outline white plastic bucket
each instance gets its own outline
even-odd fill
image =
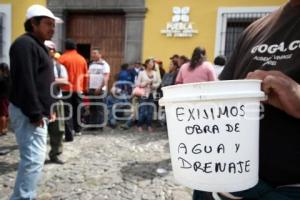
[[[177,182],[193,189],[214,192],[231,192],[244,190],[253,187],[258,181],[259,126],[260,110],[260,101],[266,98],[261,89],[261,80],[233,80],[231,81],[218,81],[176,85],[162,88],[163,92],[163,98],[159,100],[160,106],[165,106],[172,166],[175,179]]]

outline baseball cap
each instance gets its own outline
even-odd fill
[[[46,47],[48,47],[50,49],[54,49],[55,51],[56,47],[55,43],[50,40],[46,40],[44,43]]]
[[[30,19],[34,17],[44,16],[47,17],[54,19],[56,23],[63,23],[63,20],[55,16],[54,15],[50,10],[43,6],[41,5],[35,4],[31,6],[27,9],[26,16],[26,20]]]

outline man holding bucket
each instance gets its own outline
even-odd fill
[[[263,117],[260,122],[260,157],[259,176],[260,180],[256,186],[245,191],[230,193],[210,193],[195,191],[193,197],[194,200],[213,199],[276,200],[300,200],[300,125],[299,121],[300,115],[300,21],[300,0],[291,0],[275,12],[253,23],[247,29],[242,35],[232,56],[219,78],[222,80],[241,79],[245,78],[262,80],[262,90],[268,95],[268,99],[264,104],[264,110]]]

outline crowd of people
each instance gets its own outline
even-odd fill
[[[172,85],[208,81],[250,78],[262,79],[262,89],[270,96],[265,103],[265,118],[261,120],[260,139],[261,154],[260,159],[260,181],[256,186],[246,191],[234,193],[220,193],[214,194],[201,191],[194,191],[193,200],[200,200],[214,199],[216,194],[220,200],[231,199],[294,200],[300,198],[299,149],[300,88],[299,83],[299,27],[299,10],[300,4],[298,0],[290,0],[277,11],[253,24],[242,34],[237,47],[227,64],[226,58],[222,55],[215,58],[214,63],[208,62],[205,49],[201,47],[196,47],[190,58],[174,54],[170,59],[168,73],[164,69],[163,62],[155,58],[148,58],[144,62],[126,63],[121,64],[120,71],[115,77],[111,77],[109,64],[104,59],[100,48],[92,48],[91,53],[91,62],[87,63],[86,59],[77,52],[75,40],[69,39],[65,40],[65,52],[61,55],[57,51],[55,43],[50,40],[54,33],[55,23],[62,23],[61,19],[54,16],[52,12],[43,6],[35,5],[28,8],[24,25],[26,33],[22,35],[13,42],[10,49],[10,67],[4,63],[0,63],[0,137],[8,133],[8,116],[12,127],[15,134],[20,153],[20,161],[14,191],[11,199],[34,199],[36,195],[36,189],[46,157],[47,134],[50,138],[49,162],[64,164],[61,158],[63,142],[72,142],[75,136],[80,136],[83,129],[95,131],[101,131],[105,125],[115,128],[120,125],[121,129],[128,129],[134,126],[142,133],[145,127],[149,133],[153,132],[153,119],[164,122],[162,118],[155,118],[155,113],[159,113],[158,99],[163,95],[160,88]],[[283,41],[290,44],[288,48],[281,52],[279,47],[275,53],[283,53],[288,50],[291,55],[288,60],[280,54],[276,59],[276,66],[268,68],[267,64],[255,59],[265,53],[259,45],[281,45]],[[110,77],[115,80],[111,89],[108,84]],[[272,155],[278,155],[275,161]],[[289,162],[292,166],[283,165]],[[280,145],[286,148],[277,148]]]

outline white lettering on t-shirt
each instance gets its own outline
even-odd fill
[[[256,46],[251,49],[251,54],[253,54],[254,55],[253,60],[254,60],[262,62],[262,66],[270,65],[268,66],[277,66],[278,62],[280,61],[287,60],[291,59],[294,54],[294,51],[300,49],[300,40],[295,40],[291,42],[290,43],[282,42],[278,44],[261,44]]]
[[[273,54],[279,52],[283,53],[289,51],[294,51],[299,48],[300,50],[300,40],[297,40],[293,41],[289,44],[284,43],[286,42],[282,42],[279,44],[261,44],[256,46],[251,49],[251,53],[253,54],[258,53],[266,53]]]

